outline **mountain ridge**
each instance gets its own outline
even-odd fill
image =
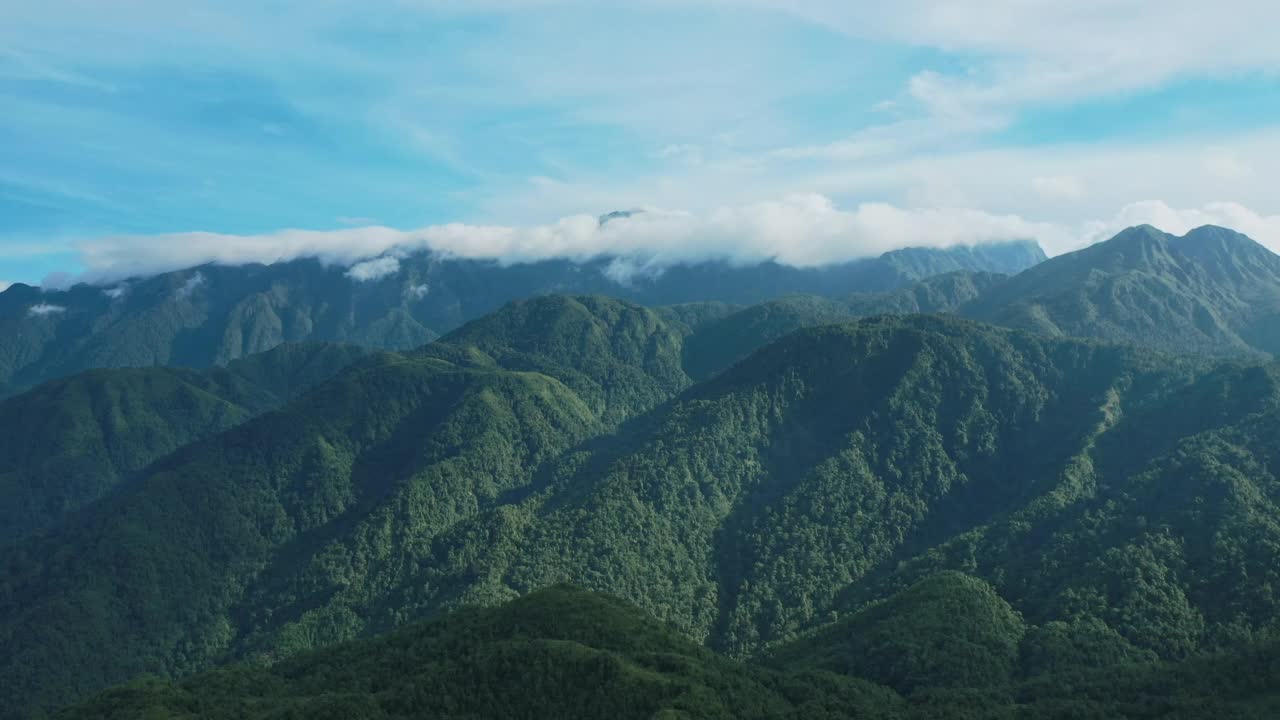
[[[976,248],[924,249],[813,269],[800,269],[769,262],[743,266],[717,261],[672,266],[657,274],[642,274],[620,283],[611,270],[617,258],[605,257],[587,261],[549,260],[507,265],[492,261],[453,259],[423,252],[395,258],[384,272],[354,276],[350,270],[311,259],[239,266],[206,265],[100,287],[81,284],[62,291],[44,291],[17,283],[0,294],[0,395],[9,395],[47,380],[96,367],[171,365],[201,367],[216,365],[287,342],[340,340],[379,349],[404,350],[420,346],[513,300],[548,294],[606,294],[652,306],[713,300],[742,304],[800,291],[834,294],[893,289],[935,273],[960,269],[1012,271],[1045,258],[1035,243],[1008,243]]]
[[[1148,226],[1137,226],[1123,231],[1111,239],[1046,261],[1013,277],[959,308],[959,313],[969,318],[1056,335],[1091,337],[1142,344],[1171,352],[1189,352],[1220,356],[1273,354],[1280,349],[1280,335],[1275,322],[1280,316],[1280,257],[1244,235],[1214,226],[1199,227],[1178,238]]]

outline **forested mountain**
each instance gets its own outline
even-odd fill
[[[376,639],[342,644],[267,667],[232,667],[173,683],[150,680],[115,689],[57,715],[63,720],[129,720],[148,717],[253,719],[288,717],[501,719],[506,718],[778,718],[811,719],[865,717],[898,720],[993,718],[1040,720],[1047,718],[1269,718],[1280,712],[1280,648],[1274,643],[1250,644],[1231,652],[1180,664],[1127,659],[1094,665],[1096,658],[1112,660],[1107,639],[1082,644],[1066,640],[1059,628],[1028,626],[978,580],[943,575],[886,602],[893,612],[870,631],[880,646],[852,658],[878,672],[919,671],[914,689],[901,693],[846,673],[849,668],[811,669],[808,665],[825,663],[820,656],[801,655],[788,665],[732,661],[702,649],[626,602],[561,586],[540,590],[495,609],[463,609],[435,622],[412,625]],[[1056,661],[1052,669],[1042,667],[1046,656]]]
[[[95,370],[52,382],[0,403],[0,498],[0,542],[43,529],[67,513],[98,499],[123,478],[182,446],[287,403],[365,354],[357,345],[311,345],[281,345],[271,351],[232,362],[225,368],[198,370],[163,368]]]
[[[718,318],[690,340],[690,353],[698,357],[688,369],[695,378],[709,377],[767,340],[777,339],[797,329],[880,314],[945,313],[1055,336],[1091,337],[1153,347],[1167,352],[1226,357],[1263,357],[1280,349],[1280,257],[1243,235],[1208,225],[1178,238],[1145,226],[1132,228],[1103,243],[1041,263],[1012,277],[987,273],[961,272],[936,275],[892,291],[839,297],[794,296],[758,304]]]
[[[551,293],[605,294],[649,305],[712,301],[751,303],[795,293],[841,296],[853,292],[887,291],[936,274],[960,270],[1014,273],[1045,259],[1033,241],[945,249],[909,249],[890,252],[878,258],[803,270],[770,262],[752,266],[713,262],[674,266],[658,274],[620,272],[624,259],[606,258],[580,263],[560,259],[504,266],[496,262],[452,259],[428,253],[386,258],[350,269],[308,260],[234,267],[211,265],[98,287],[80,284],[65,291],[48,291],[17,284],[0,294],[0,398],[49,380],[91,368],[166,365],[208,367],[271,348],[283,342],[344,341],[376,348],[403,350],[417,347],[511,301]]]
[[[1172,352],[1193,352],[1220,356],[1274,353],[1280,349],[1280,257],[1242,234],[1208,225],[1177,238],[1149,226],[1129,228],[1112,239],[1041,264],[992,289],[960,310],[967,317],[1054,335],[1083,336],[1140,343]]]
[[[1144,226],[1128,229],[1111,240],[1042,263],[1012,277],[987,273],[959,272],[936,275],[891,291],[838,297],[796,296],[760,303],[714,319],[691,340],[687,353],[698,356],[689,369],[694,378],[708,378],[762,343],[801,328],[880,314],[951,313],[977,320],[1057,336],[1088,337],[1143,345],[1167,352],[1226,357],[1264,357],[1280,349],[1280,257],[1245,236],[1223,228],[1204,226],[1178,238]]]
[[[0,575],[0,691],[7,712],[58,705],[143,672],[179,676],[236,659],[268,661],[379,631],[465,603],[497,604],[561,581],[622,596],[706,647],[740,658],[810,642],[800,667],[860,675],[915,697],[932,665],[886,667],[847,658],[912,648],[885,631],[901,618],[952,607],[985,619],[974,636],[945,641],[960,654],[973,642],[999,657],[969,671],[992,677],[990,688],[1013,687],[1033,667],[1057,669],[1073,651],[1135,661],[1178,661],[1277,637],[1280,541],[1280,443],[1274,430],[1280,410],[1280,368],[1267,364],[1173,359],[1136,348],[1041,336],[940,317],[880,318],[795,331],[696,385],[688,370],[701,361],[693,339],[725,317],[723,306],[689,306],[657,312],[605,298],[554,298],[516,303],[416,352],[371,357],[279,410],[183,448],[83,512],[54,538],[28,538],[8,548]],[[939,675],[934,686],[971,686]]]
[[[786,297],[704,319],[696,323],[684,349],[687,370],[693,378],[706,379],[760,347],[799,329],[884,314],[951,313],[992,287],[1006,280],[1008,276],[990,273],[958,271],[934,276],[896,290],[879,293],[862,293],[840,298],[828,298],[810,295]]]

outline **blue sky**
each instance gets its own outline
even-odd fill
[[[1280,203],[1270,188],[1280,155],[1280,51],[1271,36],[1280,14],[1268,1],[1191,2],[990,0],[963,4],[916,0],[896,4],[794,0],[650,0],[609,4],[551,0],[448,2],[259,2],[51,0],[0,7],[0,281],[37,283],[51,273],[120,275],[131,265],[153,271],[213,258],[228,262],[330,252],[339,245],[381,252],[400,241],[366,227],[394,227],[406,242],[434,243],[445,223],[504,228],[518,238],[494,246],[484,231],[449,240],[461,254],[537,254],[572,245],[580,253],[617,238],[539,240],[562,231],[565,219],[637,205],[697,220],[644,228],[731,255],[738,251],[724,233],[739,232],[752,253],[820,262],[892,247],[1033,234],[1055,253],[1095,240],[1130,220],[1153,221],[1177,231],[1201,220],[1228,223],[1280,247]],[[627,247],[671,247],[671,237],[626,240]]]

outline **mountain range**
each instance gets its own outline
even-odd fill
[[[1272,717],[1280,706],[1280,432],[1280,364],[1270,358],[1266,329],[1276,256],[1245,237],[1210,227],[1177,238],[1143,227],[1012,275],[955,268],[877,292],[777,298],[744,307],[719,297],[654,307],[602,296],[538,295],[506,304],[410,351],[367,351],[344,345],[286,345],[218,367],[97,370],[44,384],[0,403],[6,436],[23,439],[0,454],[5,494],[18,497],[0,564],[0,717],[32,717],[69,705],[62,717],[600,717]]]
[[[0,293],[0,396],[10,395],[50,379],[93,368],[168,365],[208,368],[288,342],[342,341],[380,349],[402,350],[417,347],[511,301],[544,294],[605,294],[653,306],[708,301],[742,304],[800,292],[828,295],[891,290],[941,272],[964,270],[1015,273],[1045,259],[1035,242],[1013,242],[945,249],[907,248],[869,259],[815,268],[796,268],[772,262],[741,266],[720,261],[672,266],[660,272],[635,271],[626,258],[606,257],[584,262],[557,260],[513,264],[447,258],[426,251],[401,257],[389,256],[347,268],[304,259],[267,265],[204,266],[101,286],[82,284],[58,292],[17,284]]]
[[[1280,350],[1280,257],[1242,234],[1208,225],[1176,238],[1147,225],[1128,229],[1112,239],[1077,252],[1060,256],[1018,275],[963,308],[960,313],[975,319],[1057,335],[1084,336],[1144,344],[1172,352],[1191,352],[1222,356],[1274,353]]]

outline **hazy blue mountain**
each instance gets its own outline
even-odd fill
[[[271,348],[283,342],[344,341],[381,349],[408,349],[422,345],[513,300],[548,294],[605,294],[652,306],[711,301],[744,304],[797,293],[837,296],[894,289],[930,275],[957,270],[1016,272],[1045,258],[1037,244],[1029,242],[946,249],[900,250],[876,258],[813,269],[798,269],[770,262],[752,266],[710,262],[672,267],[657,275],[629,273],[621,259],[603,258],[583,263],[555,260],[505,266],[495,262],[447,259],[424,252],[397,260],[386,275],[357,280],[344,268],[326,266],[315,260],[231,267],[210,265],[116,284],[106,288],[79,285],[65,291],[49,292],[19,284],[0,294],[0,396],[9,395],[50,379],[97,367],[212,366]]]

